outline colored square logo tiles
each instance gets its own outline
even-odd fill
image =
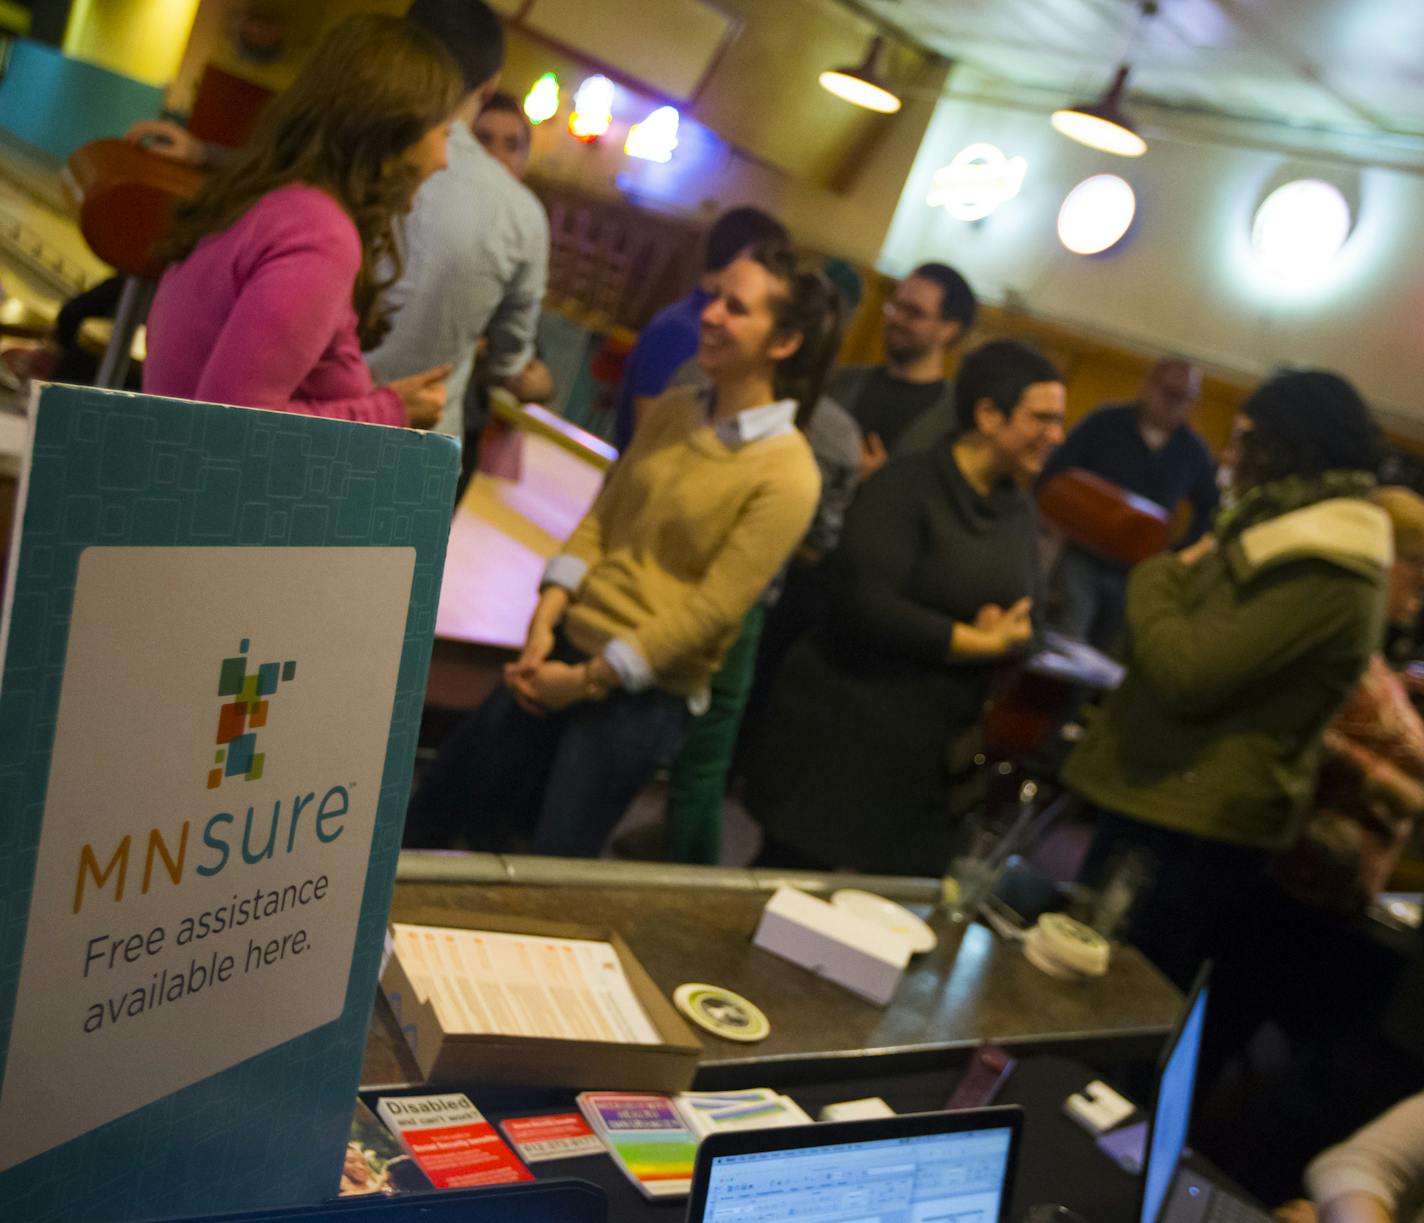
[[[249,662],[250,639],[242,639],[237,655],[223,659],[219,665],[218,696],[225,699],[219,707],[215,744],[214,766],[206,772],[207,789],[218,789],[225,778],[240,777],[248,781],[260,779],[264,774],[266,753],[257,751],[256,731],[267,727],[271,700],[281,685],[295,678],[296,660],[262,662],[253,668]]]

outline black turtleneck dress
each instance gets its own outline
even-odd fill
[[[962,476],[948,438],[931,451],[891,461],[865,484],[850,510],[839,549],[829,561],[830,602],[824,622],[794,645],[776,678],[748,779],[747,806],[770,837],[821,864],[876,873],[935,875],[945,870],[958,817],[951,800],[951,752],[980,721],[993,667],[982,663],[951,663],[949,656],[954,622],[970,623],[985,603],[1007,607],[1038,589],[1035,516],[1028,498],[1006,479],[984,497]]]

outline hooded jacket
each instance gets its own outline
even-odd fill
[[[1323,729],[1360,675],[1383,632],[1385,577],[1392,558],[1392,534],[1384,511],[1359,497],[1333,497],[1264,520],[1227,536],[1219,549],[1190,567],[1168,553],[1137,566],[1128,581],[1128,670],[1122,686],[1108,698],[1064,767],[1063,780],[1072,790],[1105,810],[1204,839],[1278,852],[1292,843],[1313,787]]]

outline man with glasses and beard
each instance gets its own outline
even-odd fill
[[[977,306],[973,290],[959,273],[943,263],[926,263],[916,268],[896,288],[885,308],[884,338],[885,362],[875,366],[850,366],[834,371],[825,392],[849,411],[862,432],[862,479],[895,454],[922,452],[954,428],[953,387],[945,373],[946,356],[972,328]]]

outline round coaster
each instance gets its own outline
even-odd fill
[[[1046,913],[1040,919],[1038,925],[1044,950],[1063,965],[1081,975],[1094,977],[1104,975],[1108,969],[1111,951],[1110,945],[1097,931],[1060,913]]]
[[[1026,960],[1044,973],[1061,980],[1079,980],[1078,974],[1057,960],[1044,945],[1042,932],[1037,926],[1029,931],[1022,944],[1023,953]]]
[[[730,990],[702,983],[684,983],[674,991],[673,999],[678,1009],[695,1023],[716,1035],[730,1040],[749,1043],[762,1040],[770,1033],[771,1025],[762,1011],[748,1000]]]

